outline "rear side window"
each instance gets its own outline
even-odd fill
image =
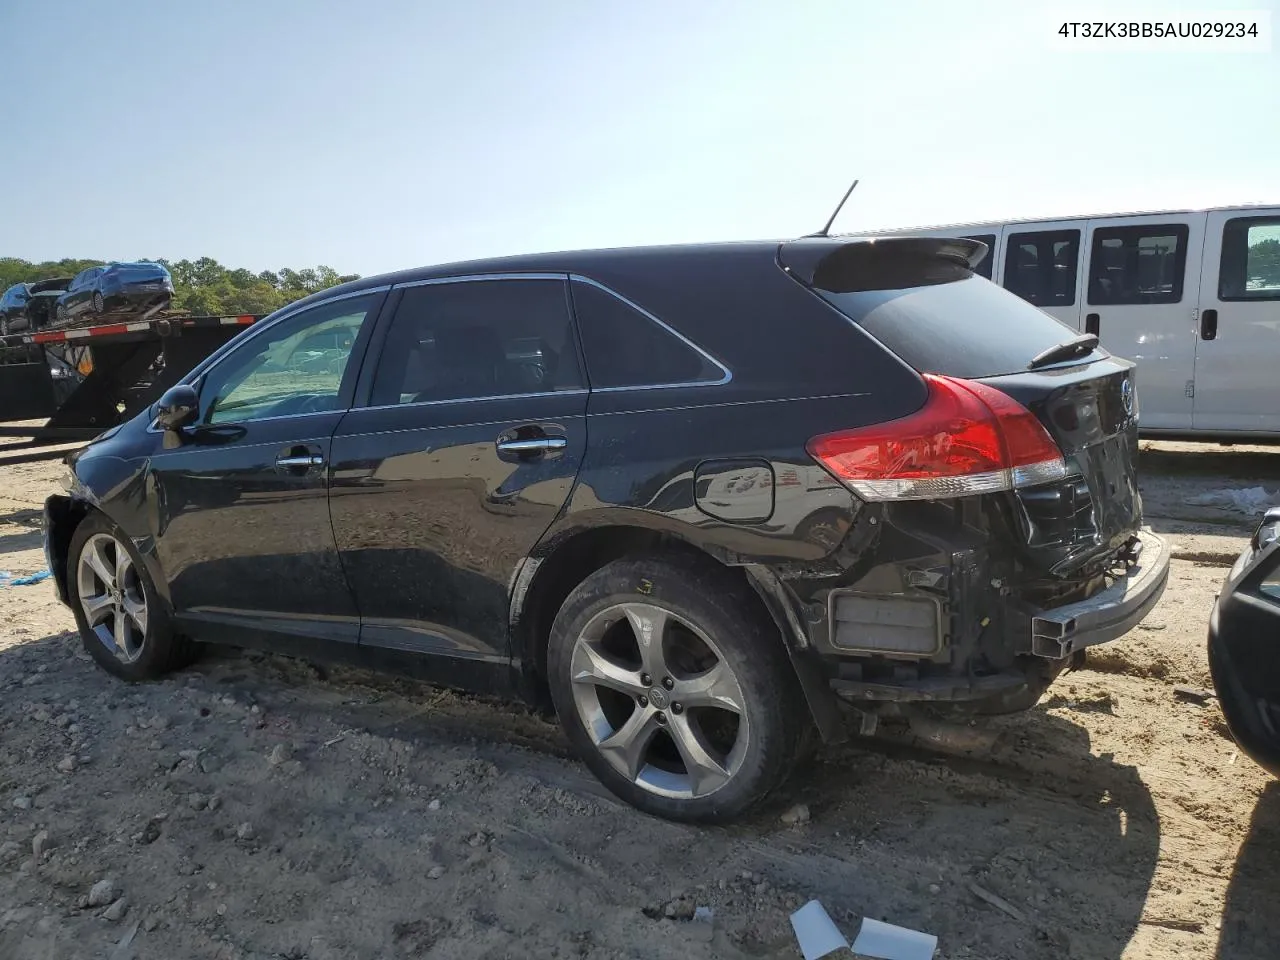
[[[1007,243],[1003,286],[1029,303],[1042,307],[1070,306],[1074,305],[1080,242],[1080,230],[1064,230],[1028,232],[1010,234]]]
[[[918,371],[965,378],[979,378],[1025,371],[1033,358],[1045,350],[1079,335],[1075,330],[1000,287],[968,274],[964,279],[896,289],[836,293],[818,289],[820,295]],[[1077,362],[1096,358],[1096,353]]]
[[[405,289],[387,335],[374,377],[371,404],[376,406],[500,397],[582,388],[582,380],[564,280],[532,278],[431,283]]]
[[[1219,278],[1219,299],[1225,301],[1280,300],[1280,217],[1243,217],[1228,220],[1224,228]]]
[[[996,246],[996,236],[992,233],[982,235],[971,235],[964,238],[984,243],[988,249],[982,260],[972,269],[975,273],[989,280],[993,278],[993,268]]]
[[[572,285],[574,308],[578,318],[592,389],[615,389],[719,382],[725,378],[726,371],[681,336],[615,295],[591,283],[576,280]]]
[[[1177,303],[1182,299],[1189,229],[1184,223],[1100,228],[1094,231],[1089,272],[1088,303],[1092,305],[1127,305]]]

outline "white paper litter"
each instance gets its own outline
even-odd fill
[[[816,900],[811,900],[791,915],[791,922],[805,960],[818,960],[838,950],[849,951],[849,944],[820,903]]]
[[[937,947],[937,936],[882,922],[871,918],[864,918],[857,938],[851,946],[819,902],[813,899],[791,915],[791,922],[805,960],[818,960],[840,951],[851,952],[858,956],[886,960],[931,960]]]
[[[858,955],[885,960],[931,960],[937,947],[937,936],[878,921],[869,917],[863,919],[860,931],[852,946],[853,952]]]
[[[1238,489],[1227,488],[1210,491],[1193,497],[1186,498],[1184,502],[1189,505],[1218,507],[1231,510],[1248,515],[1261,514],[1270,506],[1280,500],[1277,496],[1268,492],[1265,488],[1259,486],[1250,488]]]

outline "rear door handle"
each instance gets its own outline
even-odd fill
[[[563,437],[538,437],[540,438],[500,440],[496,445],[499,452],[512,454],[537,453],[552,451],[563,451],[567,446],[567,439]]]
[[[1201,339],[1209,341],[1216,339],[1218,323],[1218,313],[1217,309],[1210,308],[1202,311],[1201,316]]]
[[[1085,319],[1085,332],[1096,336],[1100,336],[1100,315],[1097,313],[1088,313]]]

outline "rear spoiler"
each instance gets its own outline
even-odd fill
[[[781,244],[777,260],[783,269],[804,285],[834,293],[897,289],[948,282],[967,278],[989,250],[982,241],[960,238],[909,237],[864,238],[824,238],[801,238]]]

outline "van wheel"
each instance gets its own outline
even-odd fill
[[[68,553],[68,595],[86,651],[107,671],[129,681],[152,679],[190,663],[195,657],[195,643],[173,633],[165,606],[158,597],[150,576],[129,538],[105,516],[93,513],[76,528]]]
[[[617,796],[646,812],[675,820],[706,822],[730,820],[767,797],[787,778],[811,725],[794,672],[774,626],[765,614],[753,616],[759,601],[727,571],[679,556],[615,560],[587,578],[567,598],[553,624],[548,652],[548,678],[553,701],[568,738],[596,776]]]

